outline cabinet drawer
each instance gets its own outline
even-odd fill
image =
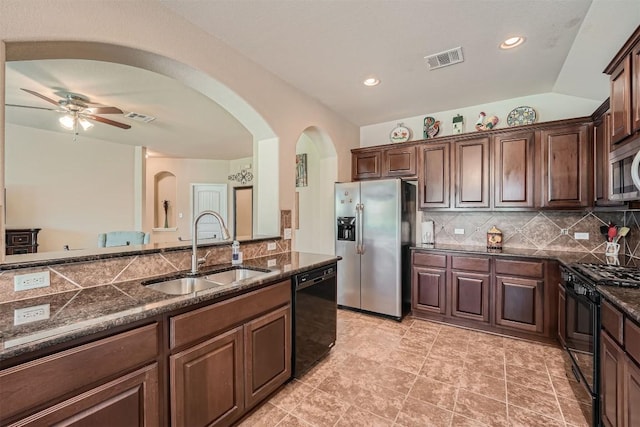
[[[74,391],[88,386],[141,365],[156,358],[158,353],[158,328],[156,323],[74,348],[10,368],[0,372],[0,402],[2,402],[2,418],[8,418],[26,411],[30,408],[44,404]]]
[[[496,259],[495,264],[496,274],[503,274],[541,278],[543,277],[544,270],[544,266],[542,262],[518,260],[510,260]]]
[[[472,257],[452,256],[452,268],[460,270],[466,270],[482,272],[489,272],[490,268],[490,259],[481,257]]]
[[[8,235],[9,244],[12,245],[27,245],[31,244],[31,234],[27,233],[23,233],[25,234],[12,234]]]
[[[624,339],[623,334],[623,321],[624,321],[622,313],[606,301],[603,301],[601,307],[601,320],[602,328],[608,332],[618,343],[622,344]]]
[[[446,268],[447,264],[447,256],[445,255],[429,253],[418,252],[414,252],[413,259],[413,265],[419,265],[435,267]]]
[[[624,339],[625,349],[629,356],[634,359],[636,363],[640,364],[640,327],[629,319],[625,319],[624,332]]]
[[[170,348],[176,348],[219,333],[235,325],[246,321],[278,306],[288,304],[291,300],[291,282],[287,280],[265,288],[232,298],[228,300],[172,317],[170,321]]]

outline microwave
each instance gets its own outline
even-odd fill
[[[609,199],[623,201],[640,200],[640,138],[635,140],[611,151],[609,155]]]

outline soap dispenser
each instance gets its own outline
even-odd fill
[[[232,262],[231,260],[232,265],[237,265],[242,263],[242,252],[240,252],[240,245],[238,241],[234,240],[232,244]]]

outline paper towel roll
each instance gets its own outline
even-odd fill
[[[422,236],[422,243],[425,244],[434,244],[434,221],[430,220],[426,221],[423,221],[422,224],[421,228]]]

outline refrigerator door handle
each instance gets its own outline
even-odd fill
[[[364,245],[362,232],[364,228],[363,219],[364,221],[364,204],[360,204],[359,216],[360,230],[359,236],[360,246],[360,254],[364,254],[365,252],[365,245]]]
[[[362,254],[361,249],[361,226],[362,228],[360,214],[361,205],[357,202],[355,209],[356,207],[356,253],[358,254]]]

